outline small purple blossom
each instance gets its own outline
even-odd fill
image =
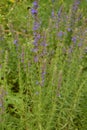
[[[33,30],[35,30],[33,31],[38,30],[39,26],[39,23],[35,22],[34,25]]]
[[[78,45],[78,47],[81,47],[82,45],[81,41]]]
[[[72,40],[75,44],[76,42],[76,37],[72,37]]]
[[[48,45],[44,42],[44,41],[40,44],[45,47]]]
[[[61,30],[58,34],[59,37],[62,37],[63,36],[63,32]]]
[[[71,30],[71,28],[66,29],[68,30],[69,33]]]
[[[76,0],[73,6],[73,10],[76,11],[77,10],[80,3],[80,0]]]
[[[17,44],[18,40],[16,38],[14,41],[14,44]]]
[[[37,1],[35,1],[33,2],[34,8],[38,8],[38,4]]]
[[[38,44],[36,40],[33,42],[34,47],[35,46],[38,46]]]
[[[32,15],[36,15],[37,14],[37,10],[33,8],[31,10]]]
[[[47,72],[42,72],[42,75],[43,77],[46,73]]]
[[[37,36],[36,36],[33,43],[35,45],[33,46],[38,46],[38,40]]]
[[[80,4],[80,0],[77,0],[76,3],[76,5],[79,5]]]
[[[41,37],[40,33],[39,35],[38,33],[37,38],[40,39]]]
[[[68,51],[69,54],[73,52],[73,48],[71,46]]]
[[[38,56],[35,56],[34,58],[34,62],[38,62]]]
[[[54,11],[53,9],[51,14],[53,18],[55,16]]]

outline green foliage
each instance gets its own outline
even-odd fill
[[[48,1],[44,0],[39,2],[38,15],[36,14],[32,16],[31,11],[33,7],[32,1],[25,0],[21,1],[16,1],[13,3],[4,0],[0,2],[0,66],[0,130],[87,130],[87,105],[86,101],[87,97],[87,86],[86,88],[87,80],[87,39],[86,6],[87,2],[84,0],[79,7],[79,9],[74,13],[72,9],[73,5],[73,1],[67,1],[60,0],[58,4],[57,0],[53,3],[49,0]],[[35,30],[33,29],[37,20],[40,25],[39,29]],[[81,13],[82,17],[79,21],[78,19]],[[54,12],[53,17],[51,16],[53,10]],[[58,13],[60,10],[60,15],[58,18]],[[39,37],[37,42],[35,40]],[[67,29],[73,29],[70,31]],[[37,43],[38,45],[34,45]]]

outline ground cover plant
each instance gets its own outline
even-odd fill
[[[1,0],[0,3],[0,130],[86,130],[87,128],[87,90],[87,27],[87,17],[86,13],[87,1],[85,0],[73,0],[69,1],[57,0],[45,0],[41,1],[37,0],[33,1],[23,0],[15,1],[17,0]]]

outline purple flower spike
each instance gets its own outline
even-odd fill
[[[38,46],[38,45],[37,41],[34,41],[33,44],[34,46]]]

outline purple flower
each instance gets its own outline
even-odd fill
[[[79,5],[80,4],[80,0],[77,0],[76,3],[76,5]]]
[[[78,45],[78,47],[81,47],[82,45],[81,41]]]
[[[46,72],[42,72],[42,76],[45,77],[43,76],[47,73]]]
[[[37,38],[40,39],[41,37],[40,33],[39,35],[38,33]]]
[[[35,46],[38,46],[38,44],[36,40],[33,42],[34,47]]]
[[[36,55],[34,58],[34,62],[38,62],[38,57]]]
[[[43,40],[42,45],[42,46],[46,47],[47,45]]]
[[[17,44],[18,40],[14,40],[14,44]]]
[[[34,25],[33,30],[38,30],[39,26],[39,23],[35,22]]]
[[[38,4],[37,1],[34,1],[33,4],[35,8],[38,8]]]
[[[72,40],[75,44],[76,42],[76,37],[72,37]]]
[[[66,29],[68,30],[69,33],[71,30],[71,28]]]
[[[80,0],[79,0],[75,1],[75,2],[73,6],[73,10],[76,11],[77,10],[80,3]]]
[[[54,14],[54,10],[53,10],[51,16],[52,14],[52,17],[56,16]]]
[[[63,36],[63,32],[61,30],[58,34],[59,37],[62,37]]]
[[[36,15],[37,14],[37,10],[33,8],[31,10],[32,15]]]
[[[71,46],[68,51],[69,53],[69,54],[73,52],[73,48]]]
[[[34,39],[34,43],[33,41],[34,46],[38,46],[38,40],[37,35]]]

